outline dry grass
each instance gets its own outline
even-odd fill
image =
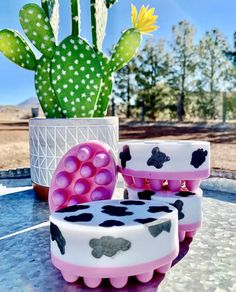
[[[172,126],[158,126],[141,126],[137,127],[121,126],[120,129],[120,139],[150,139],[154,138],[163,139],[182,139],[191,140],[189,139],[207,140],[211,142],[211,159],[212,167],[216,169],[220,169],[232,171],[236,171],[236,133],[235,129],[224,131],[222,129],[196,128],[189,126],[178,127]],[[8,122],[0,121],[0,169],[6,169],[29,166],[29,155],[28,132],[28,120],[15,122]]]

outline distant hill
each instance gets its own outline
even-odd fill
[[[31,97],[27,99],[19,104],[18,103],[18,107],[25,108],[39,107],[40,105],[38,99],[35,97]]]

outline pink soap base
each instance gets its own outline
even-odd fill
[[[178,231],[179,238],[179,242],[183,242],[186,237],[189,238],[193,238],[195,235],[197,231],[197,229],[201,227],[201,221],[196,223],[190,224],[179,224],[179,233]]]
[[[179,171],[173,172],[164,172],[156,170],[152,171],[141,171],[125,168],[124,170],[122,167],[118,166],[118,171],[124,175],[131,176],[139,178],[158,179],[164,180],[168,179],[173,180],[190,180],[203,179],[209,177],[210,173],[210,170],[208,169],[191,171],[187,171],[183,172]]]
[[[53,175],[49,193],[49,207],[51,212],[54,212],[60,209],[80,203],[83,203],[91,201],[111,199],[115,187],[117,176],[117,170],[112,151],[106,144],[94,141],[88,141],[90,142],[81,143],[68,151],[61,159]]]
[[[209,176],[209,169],[199,171],[191,172],[157,172],[139,171],[128,169],[123,169],[120,167],[118,167],[118,170],[122,175],[127,185],[130,187],[136,188],[141,190],[145,189],[149,189],[155,191],[159,191],[163,189],[163,181],[168,181],[168,186],[169,190],[174,191],[179,191],[182,187],[183,183],[185,183],[185,188],[190,191],[194,192],[200,187],[201,179],[205,178]],[[149,185],[146,184],[146,180],[149,180]]]
[[[166,273],[170,268],[173,261],[178,255],[179,250],[177,249],[164,257],[148,263],[136,265],[135,266],[119,267],[114,268],[110,267],[106,268],[86,267],[79,266],[74,264],[67,263],[59,259],[51,253],[51,257],[53,265],[61,271],[64,279],[68,282],[73,282],[77,281],[80,277],[84,277],[84,283],[90,288],[95,288],[100,285],[103,278],[109,278],[112,285],[116,288],[121,288],[125,286],[128,281],[128,277],[132,276],[136,276],[139,281],[145,283],[151,280],[153,275],[153,272],[156,271],[160,273]]]

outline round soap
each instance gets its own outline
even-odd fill
[[[179,230],[179,237],[180,241],[183,241],[185,237],[193,237],[195,234],[197,229],[201,226],[202,218],[202,193],[203,193],[201,189],[199,189],[195,192],[190,192],[186,190],[182,190],[178,192],[164,191],[160,191],[156,192],[148,190],[141,191],[137,189],[129,188],[124,189],[124,199],[134,200],[138,199],[145,200],[160,200],[164,202],[168,203],[173,206],[178,210]]]
[[[148,185],[150,189],[157,191],[161,190],[163,186],[163,182],[167,182],[168,186],[171,191],[179,191],[184,182],[189,191],[195,191],[199,186],[201,179],[207,178],[210,174],[210,143],[203,141],[190,141],[172,140],[168,141],[156,140],[151,141],[127,141],[119,143],[119,152],[118,169],[122,174],[127,185],[142,189]]]
[[[111,198],[115,187],[117,176],[115,157],[110,147],[103,143],[92,141],[89,142],[81,143],[69,150],[61,159],[53,175],[49,193],[49,207],[51,212],[76,204],[95,200],[103,200]]]
[[[163,273],[167,271],[174,259],[178,254],[179,247],[178,234],[178,214],[177,209],[170,205],[157,200],[155,201],[131,200],[107,200],[80,204],[65,208],[51,214],[50,218],[51,244],[52,263],[61,271],[64,278],[70,282],[76,281],[79,277],[83,277],[85,284],[90,287],[94,287],[98,286],[103,278],[110,278],[111,284],[116,287],[119,288],[125,285],[129,276],[136,276],[140,281],[146,282],[152,278],[153,271],[156,270]]]

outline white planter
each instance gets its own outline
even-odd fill
[[[112,148],[117,156],[118,150],[118,139],[119,135],[118,118],[114,117],[106,117],[104,118],[86,118],[64,119],[56,119],[34,118],[30,119],[29,124],[30,157],[30,165],[32,182],[38,185],[47,187],[50,186],[51,179],[57,165],[62,156],[71,148],[81,142],[84,142],[90,140],[96,140],[105,142]]]

